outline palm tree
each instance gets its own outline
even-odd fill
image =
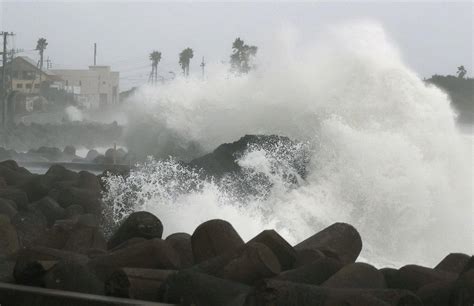
[[[231,56],[231,65],[233,70],[239,73],[248,73],[252,68],[250,63],[252,58],[256,55],[258,48],[255,46],[250,46],[246,44],[239,36],[233,43],[232,48],[233,52]]]
[[[161,52],[158,51],[154,51],[150,53],[149,58],[151,60],[152,64],[152,69],[149,80],[153,84],[157,82],[158,77],[157,70],[158,65],[161,60]]]
[[[462,78],[461,79],[465,77],[463,76],[465,76],[467,72],[464,66],[462,65],[458,67],[458,72],[457,70],[458,78]]]
[[[42,76],[43,62],[43,57],[44,51],[46,48],[48,44],[46,39],[44,38],[39,38],[37,42],[36,50],[40,51],[39,52],[40,58],[40,85],[41,83]]]
[[[184,76],[189,76],[189,71],[190,61],[193,57],[193,50],[190,48],[185,48],[179,55],[179,63],[183,71]]]

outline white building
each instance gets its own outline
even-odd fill
[[[77,102],[86,108],[91,108],[95,109],[100,108],[104,108],[119,103],[119,72],[111,71],[110,66],[89,66],[89,70],[56,69],[51,71],[57,76],[62,79],[63,87],[66,91],[73,93],[77,98]]]

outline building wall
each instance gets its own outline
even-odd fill
[[[38,69],[30,64],[25,62],[20,58],[16,58],[14,63],[12,67],[12,89],[19,92],[26,94],[38,94],[40,90],[40,73]],[[50,80],[50,76],[43,72],[41,77],[41,81],[46,81]]]
[[[82,100],[87,100],[91,108],[101,108],[118,103],[119,83],[119,73],[110,71],[110,66],[90,66],[88,70],[53,70],[54,73],[63,79],[63,84],[66,89],[71,86],[80,87],[80,95]]]

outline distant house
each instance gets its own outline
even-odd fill
[[[85,108],[93,108],[91,109],[104,108],[119,103],[119,72],[111,71],[110,66],[89,66],[89,70],[56,69],[51,71],[56,75],[62,79],[63,85],[65,90],[74,94],[78,103]]]
[[[50,85],[61,80],[52,71],[46,70],[40,71],[37,64],[31,59],[25,56],[19,56],[14,58],[12,63],[9,64],[11,68],[11,86],[12,90],[28,95],[35,95],[40,93],[40,87],[44,84]]]

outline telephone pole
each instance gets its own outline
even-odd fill
[[[0,33],[3,37],[3,41],[2,62],[2,82],[1,86],[2,90],[1,92],[2,94],[1,99],[2,97],[2,126],[4,131],[6,127],[7,113],[7,104],[8,94],[7,89],[6,70],[8,50],[7,49],[7,42],[8,36],[12,36],[15,34],[11,32],[2,32],[4,31],[0,32]]]

